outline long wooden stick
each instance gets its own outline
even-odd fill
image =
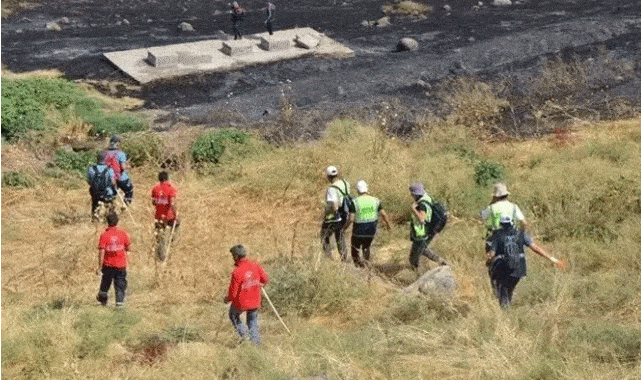
[[[167,259],[168,261],[171,244],[172,239],[177,221],[177,216],[176,218],[173,222],[170,234],[166,244],[166,247],[165,262]]]
[[[287,327],[277,311],[269,297],[264,288],[261,287],[262,292],[265,297],[270,305],[272,309],[281,323],[289,334],[292,334],[288,327]]]
[[[128,205],[127,204],[124,200],[124,199],[122,195],[119,191],[116,191],[116,192],[120,198],[120,199],[123,204],[125,208],[128,212],[135,226],[138,227],[138,225],[135,220],[132,213],[131,212]]]

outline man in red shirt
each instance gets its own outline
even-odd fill
[[[108,292],[113,280],[116,300],[116,307],[121,307],[124,303],[125,292],[127,287],[127,274],[126,269],[128,261],[128,252],[130,245],[130,239],[128,233],[117,227],[119,219],[115,212],[111,212],[107,216],[108,227],[100,236],[98,247],[98,265],[97,274],[103,273],[98,294],[96,299],[105,307],[108,299]]]
[[[246,339],[248,334],[248,327],[251,341],[256,345],[260,345],[260,337],[258,331],[258,311],[261,306],[261,287],[269,281],[268,277],[264,270],[260,265],[253,261],[246,259],[247,251],[241,244],[231,247],[230,251],[234,260],[235,269],[232,273],[228,291],[228,295],[224,299],[224,303],[231,302],[229,313],[230,320],[236,329],[242,340]],[[240,316],[245,311],[247,327],[241,321]]]
[[[169,174],[165,171],[161,171],[158,176],[159,183],[154,186],[151,193],[152,203],[156,207],[155,220],[155,236],[157,240],[162,236],[162,232],[168,227],[175,229],[177,229],[180,223],[177,219],[177,214],[175,210],[175,200],[177,193],[177,191],[173,184],[169,182]],[[160,257],[161,261],[164,260],[164,257]]]

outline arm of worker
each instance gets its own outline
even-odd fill
[[[420,223],[425,223],[425,220],[427,215],[425,207],[423,204],[416,202],[415,201],[412,205],[412,211]]]
[[[105,251],[104,248],[99,248],[98,251],[98,264],[96,272],[96,274],[101,274],[101,269],[102,269]]]
[[[380,217],[384,224],[384,227],[388,230],[390,230],[390,224],[389,219],[386,213],[382,208],[379,212]]]
[[[540,256],[545,258],[553,263],[557,266],[561,266],[562,262],[545,251],[544,249],[533,242],[529,245],[529,248]]]

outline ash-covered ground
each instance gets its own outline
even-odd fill
[[[220,30],[231,33],[228,1],[158,0],[70,0],[45,2],[15,13],[2,22],[2,65],[15,72],[56,67],[70,78],[103,83],[107,81],[128,84],[110,87],[113,94],[138,96],[146,100],[145,108],[167,110],[193,122],[211,120],[211,114],[225,108],[251,121],[277,114],[285,98],[298,108],[317,110],[334,114],[367,107],[387,99],[399,99],[410,107],[427,108],[436,106],[431,89],[446,78],[473,75],[486,80],[507,80],[514,84],[513,93],[539,72],[543,61],[556,58],[622,66],[620,73],[603,70],[603,78],[594,78],[594,85],[585,92],[587,101],[603,98],[626,98],[630,104],[639,103],[641,96],[641,1],[619,0],[513,0],[513,5],[499,6],[475,0],[427,0],[434,11],[425,17],[391,16],[390,25],[379,27],[365,23],[383,17],[382,0],[271,0],[276,6],[275,28],[312,27],[354,50],[355,58],[337,59],[311,57],[220,73],[200,74],[138,86],[102,56],[107,52],[217,38]],[[263,32],[266,1],[240,1],[248,12],[241,29],[246,34]],[[396,44],[403,36],[418,40],[419,50],[397,53]],[[177,27],[182,21],[192,24],[196,32],[182,33]],[[46,24],[57,21],[63,30],[54,32],[47,29]]]

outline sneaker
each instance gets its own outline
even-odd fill
[[[122,302],[116,302],[115,306],[116,306],[117,309],[123,308],[124,307],[124,303]]]

